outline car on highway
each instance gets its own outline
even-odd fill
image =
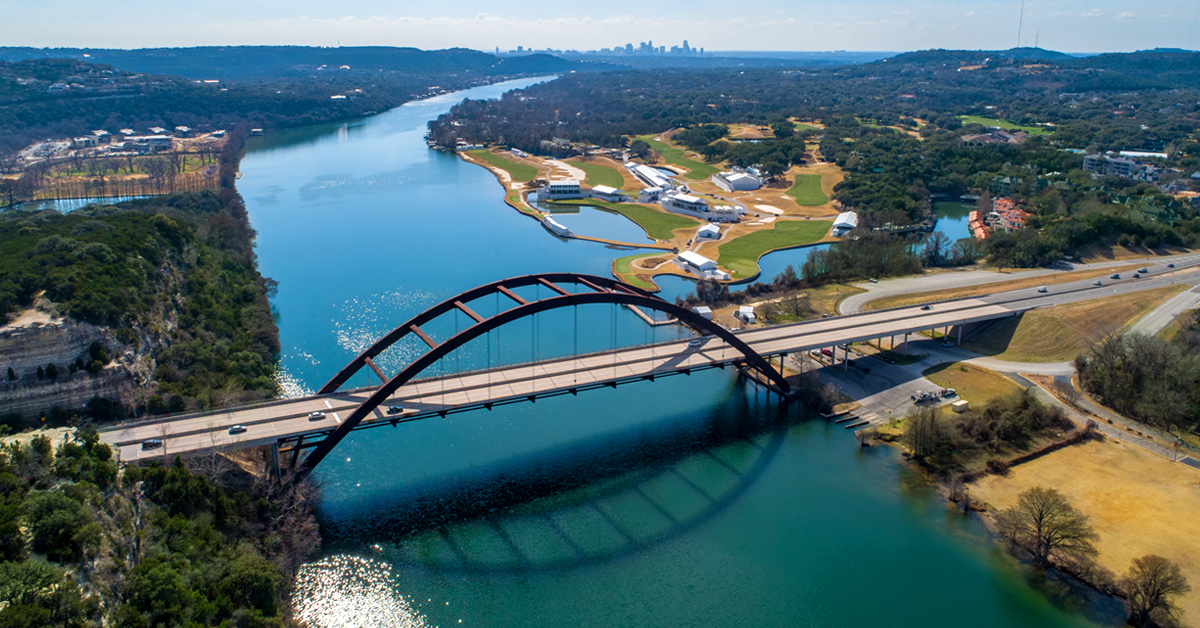
[[[953,347],[954,345],[955,344],[951,341],[947,340],[941,343],[942,348],[943,347]]]
[[[871,283],[878,283],[878,280],[875,278],[870,278],[867,280]]]
[[[228,432],[231,435],[239,434],[247,432],[247,427],[244,425],[234,425],[229,427]]]
[[[163,446],[163,439],[147,439],[141,443],[141,447],[143,450],[154,449],[159,448]]]
[[[1175,268],[1175,264],[1173,263],[1168,263],[1167,266],[1169,268]]]
[[[698,339],[693,339],[688,342],[688,346],[691,347],[697,347],[701,346],[702,342],[702,340],[697,338]]]
[[[1121,277],[1119,273],[1115,273],[1110,275],[1110,279],[1120,279]]]
[[[1047,293],[1048,291],[1048,286],[1042,285],[1044,286],[1040,286],[1037,290],[1037,292],[1042,293]]]
[[[1133,272],[1132,278],[1141,278],[1141,274],[1136,272],[1134,274]]]
[[[1149,269],[1144,267],[1143,268],[1139,268],[1137,272],[1145,274],[1145,273],[1149,273]]]
[[[926,304],[921,306],[921,310],[926,311],[930,310],[932,309],[930,305]]]
[[[309,421],[322,420],[326,418],[326,414],[321,411],[315,411],[308,414]]]
[[[1098,280],[1097,280],[1093,282],[1093,286],[1101,286],[1103,285],[1102,281]]]
[[[821,353],[826,356],[833,356],[833,352],[831,349],[827,348],[821,348]]]
[[[399,406],[388,406],[386,410],[386,414],[391,415],[401,413],[403,412],[403,408]]]

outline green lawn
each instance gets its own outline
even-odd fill
[[[624,186],[624,180],[620,173],[614,168],[605,165],[579,160],[568,160],[568,163],[584,171],[587,174],[585,183],[590,186],[594,187],[598,185],[603,185],[615,188],[620,189]]]
[[[527,182],[537,178],[537,169],[530,165],[519,163],[502,154],[492,153],[485,149],[474,149],[466,152],[472,155],[491,165],[507,171],[512,177],[513,181],[520,182]]]
[[[796,131],[817,130],[819,127],[804,123],[800,122],[793,122],[794,127]]]
[[[597,207],[618,213],[633,221],[643,228],[649,237],[658,240],[670,240],[673,236],[673,231],[682,228],[694,228],[701,224],[699,220],[689,217],[657,210],[641,205],[629,203],[614,203],[593,199],[574,199],[552,202],[556,204]]]
[[[769,251],[794,247],[819,241],[829,232],[832,222],[817,220],[805,220],[803,221],[776,221],[773,229],[754,232],[721,245],[718,249],[719,257],[717,261],[719,265],[730,270],[734,280],[748,279],[759,273],[758,259]]]
[[[659,287],[653,283],[642,280],[635,276],[631,267],[631,263],[636,259],[660,255],[657,253],[651,253],[649,254],[638,254],[619,258],[613,261],[614,272],[618,275],[620,279],[636,287],[650,291],[658,291]]]
[[[821,175],[815,174],[802,174],[796,176],[795,184],[785,193],[795,199],[798,204],[805,206],[818,206],[826,203],[830,200],[823,191],[821,185]]]
[[[675,148],[668,144],[655,139],[652,135],[644,135],[633,138],[647,142],[653,150],[659,152],[667,163],[687,168],[690,172],[684,175],[687,179],[698,180],[708,179],[719,171],[717,167],[685,157],[683,150]]]
[[[969,116],[965,115],[960,117],[964,124],[978,124],[987,127],[1000,127],[1006,130],[1016,129],[1027,132],[1032,135],[1039,135],[1046,134],[1050,132],[1046,127],[1036,126],[1020,125],[1006,120],[979,116]]]

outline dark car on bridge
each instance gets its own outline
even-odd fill
[[[155,449],[163,446],[163,439],[149,439],[141,442],[141,446],[142,450]]]
[[[321,411],[316,411],[309,413],[308,418],[310,421],[321,420],[326,417],[325,413]]]

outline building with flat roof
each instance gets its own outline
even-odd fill
[[[649,187],[658,187],[664,189],[673,189],[674,185],[668,176],[656,169],[652,167],[640,164],[631,164],[627,163],[626,166],[637,178],[641,180]]]
[[[709,223],[700,227],[697,233],[697,238],[719,239],[721,235],[720,233],[720,229],[716,224]]]
[[[590,197],[613,202],[622,202],[628,200],[629,196],[622,190],[610,186],[600,185],[592,187],[588,194]]]
[[[538,190],[538,198],[544,200],[553,200],[581,198],[584,196],[581,190],[579,181],[575,179],[561,179],[557,180],[552,180],[545,186]]]
[[[747,324],[755,323],[756,319],[756,315],[753,306],[740,306],[738,311],[733,315]]]
[[[704,213],[709,211],[708,204],[704,200],[694,196],[686,194],[673,194],[666,197],[662,202],[662,206],[669,211],[678,211],[700,213]]]

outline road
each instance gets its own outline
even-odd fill
[[[387,402],[405,410],[393,416],[377,409],[367,422],[410,420],[458,407],[475,406],[592,385],[738,361],[741,356],[717,337],[708,337],[699,348],[680,342],[539,362],[434,379],[416,380],[400,388]],[[1200,269],[1182,268],[1141,279],[1124,279],[1096,288],[1088,281],[1060,284],[1047,294],[1026,290],[935,304],[928,309],[919,306],[833,317],[739,332],[737,336],[761,355],[777,355],[967,324],[1011,316],[1030,309],[1156,288],[1178,282],[1200,285]],[[101,433],[102,440],[117,448],[123,461],[217,449],[231,449],[275,443],[284,438],[331,430],[371,393],[368,389],[167,418],[109,428]],[[153,439],[163,440],[163,446],[144,450],[141,443]],[[246,426],[245,433],[228,434],[229,426]],[[325,412],[325,417],[310,421],[310,412]]]
[[[1013,271],[1002,273],[986,270],[951,271],[888,279],[878,283],[864,282],[852,284],[867,291],[849,296],[838,305],[838,311],[843,314],[860,313],[867,303],[889,297],[963,288],[1017,280],[1031,277],[1048,276],[1074,271],[1103,270],[1142,264],[1148,267],[1153,266],[1152,273],[1166,270],[1166,264],[1173,263],[1180,268],[1195,265],[1200,259],[1200,253],[1183,254],[1140,259],[1098,262],[1085,264],[1065,264],[1059,269],[1036,269]]]

